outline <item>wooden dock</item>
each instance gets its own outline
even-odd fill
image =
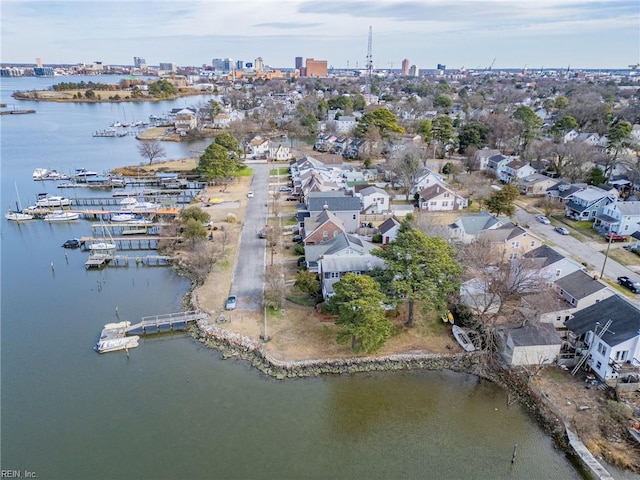
[[[82,250],[89,250],[92,242],[106,242],[115,244],[118,250],[153,250],[157,249],[159,241],[164,240],[177,240],[181,237],[166,237],[145,235],[141,236],[127,236],[121,237],[81,237],[80,240]]]
[[[142,317],[141,322],[128,326],[124,331],[126,335],[133,334],[147,334],[160,333],[164,331],[181,330],[185,329],[188,323],[197,321],[209,317],[207,313],[195,311],[184,311],[182,312]]]
[[[144,265],[145,266],[168,266],[175,257],[159,255],[148,255],[131,257],[126,255],[116,255],[100,253],[90,255],[85,264],[85,269],[101,269],[108,266],[115,267],[127,267],[132,264],[136,266]]]

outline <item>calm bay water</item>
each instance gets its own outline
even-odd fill
[[[85,272],[86,253],[61,249],[65,239],[91,234],[88,221],[53,226],[37,220],[19,225],[1,220],[1,469],[35,471],[40,479],[154,479],[165,478],[262,479],[313,478],[324,479],[459,478],[562,479],[581,478],[574,468],[518,406],[507,407],[505,392],[472,376],[445,372],[404,372],[332,376],[300,380],[277,381],[263,376],[240,361],[226,360],[182,333],[145,338],[128,358],[124,352],[100,355],[91,350],[104,323],[178,311],[189,284],[167,268],[134,267]],[[1,209],[16,202],[15,182],[24,206],[33,202],[38,191],[60,194],[54,183],[32,182],[31,173],[38,166],[66,172],[82,167],[103,172],[118,166],[141,164],[134,138],[93,138],[91,134],[117,120],[144,120],[151,114],[161,115],[173,107],[194,105],[202,99],[187,99],[156,104],[66,104],[18,102],[9,97],[12,90],[40,88],[58,79],[2,79],[0,102],[38,110],[36,115],[1,116]],[[166,144],[168,158],[187,157],[204,145]],[[514,465],[510,463],[513,444],[518,443],[518,458]],[[87,195],[82,190],[62,191],[65,195]]]

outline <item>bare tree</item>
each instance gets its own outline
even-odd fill
[[[166,152],[163,146],[156,139],[151,141],[143,141],[139,144],[137,146],[138,151],[141,156],[148,159],[151,165],[155,159],[158,159],[166,156]]]
[[[267,265],[265,269],[265,290],[264,288],[265,302],[265,306],[275,309],[280,308],[285,292],[285,286],[284,275],[281,264]]]
[[[524,325],[529,321],[538,319],[540,314],[556,307],[561,308],[562,302],[536,260],[522,257],[509,260],[502,254],[496,254],[489,241],[482,240],[460,247],[459,257],[469,281],[463,284],[462,291],[463,300],[473,313],[473,325],[480,334],[485,348],[492,351],[497,350],[497,327],[500,323],[517,321]],[[536,300],[535,295],[541,295],[542,301]],[[523,310],[523,305],[529,307]]]

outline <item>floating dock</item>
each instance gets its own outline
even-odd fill
[[[134,348],[138,346],[139,335],[134,335],[137,333],[144,335],[171,331],[184,330],[190,322],[194,322],[209,317],[207,313],[195,311],[182,311],[184,312],[173,313],[146,317],[142,317],[141,322],[132,325],[131,322],[127,321],[106,324],[102,330],[98,341],[95,346],[95,350],[100,353],[104,353],[125,350],[128,352],[128,348]]]

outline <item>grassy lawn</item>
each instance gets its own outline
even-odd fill
[[[289,172],[289,168],[287,167],[281,167],[279,168],[270,170],[270,175],[273,176],[288,176]]]
[[[640,257],[633,253],[620,248],[614,249],[609,249],[609,258],[625,266],[634,265],[640,264]]]
[[[247,177],[252,175],[253,174],[253,170],[250,168],[245,166],[235,173],[235,176],[243,177]]]

